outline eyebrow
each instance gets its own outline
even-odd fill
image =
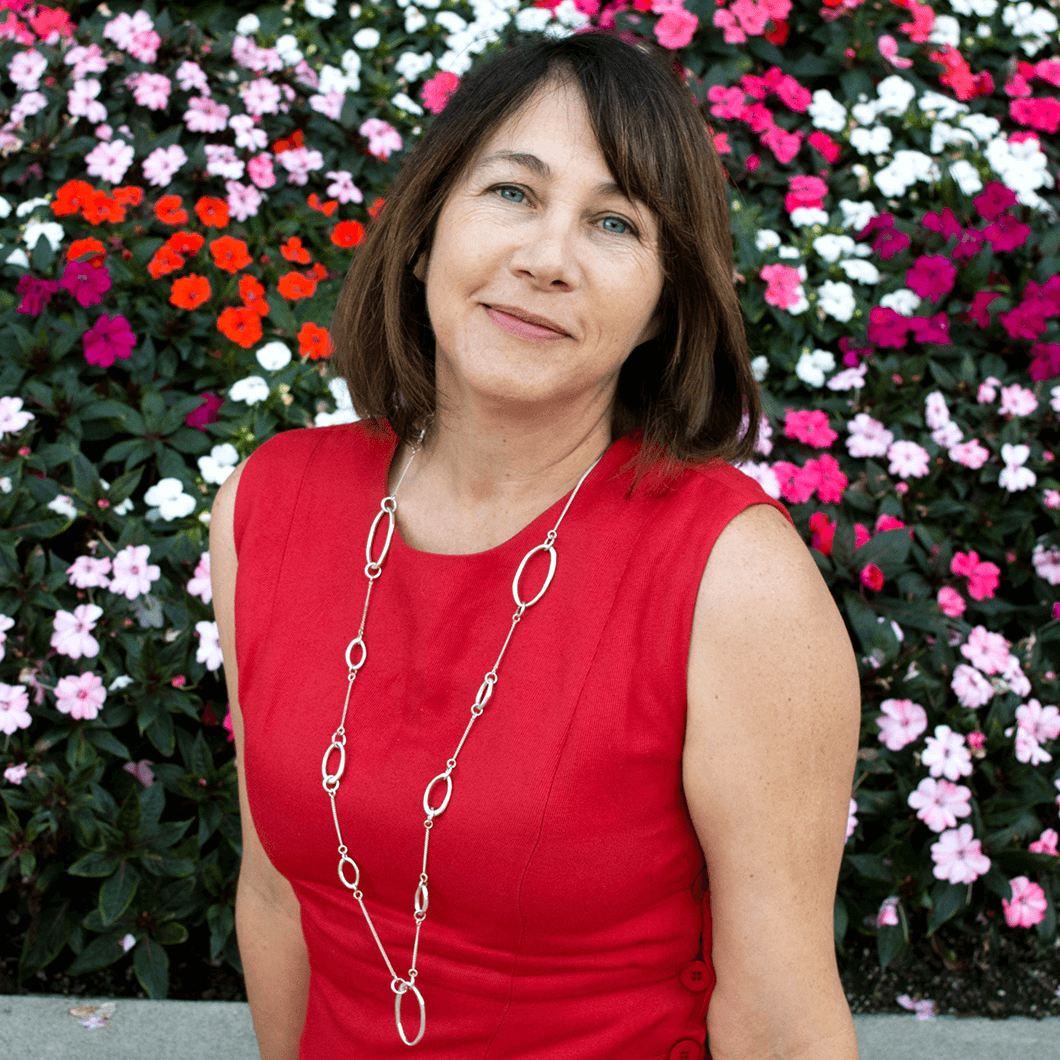
[[[534,154],[524,152],[506,151],[501,151],[492,154],[481,160],[475,167],[475,172],[501,161],[509,161],[528,169],[544,179],[550,179],[553,175],[553,170],[547,163]],[[623,190],[614,181],[605,181],[598,184],[594,189],[596,193],[605,195],[612,194],[628,198]]]

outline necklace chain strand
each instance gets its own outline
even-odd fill
[[[359,905],[391,978],[390,986],[395,996],[395,1017],[398,1034],[405,1045],[414,1046],[422,1039],[426,1027],[425,1000],[416,984],[419,941],[429,902],[428,852],[434,821],[448,807],[453,791],[453,774],[460,753],[477,719],[482,715],[498,681],[498,670],[517,626],[527,609],[539,601],[551,583],[555,572],[557,557],[554,546],[561,523],[583,483],[602,457],[597,459],[582,475],[555,523],[541,544],[528,551],[518,566],[512,585],[512,593],[516,606],[507,635],[492,667],[485,675],[470,709],[470,717],[453,754],[445,763],[445,769],[429,782],[423,796],[423,807],[426,815],[422,865],[413,901],[414,936],[410,966],[406,979],[396,972],[365,904],[360,884],[360,869],[343,840],[337,812],[336,799],[346,762],[346,739],[345,723],[355,681],[368,656],[364,636],[372,589],[382,570],[395,529],[396,495],[419,448],[414,448],[392,492],[383,499],[369,531],[365,552],[367,588],[358,632],[346,648],[345,659],[348,669],[348,683],[340,722],[323,757],[321,767],[324,790],[329,797],[338,843],[338,876]],[[549,556],[549,569],[543,585],[531,600],[523,600],[520,594],[520,583],[525,567],[534,555],[544,552]],[[418,1004],[419,1026],[416,1036],[410,1040],[403,1028],[401,1012],[403,997],[411,991]],[[376,533],[385,517],[386,523],[385,538],[377,557],[373,557]],[[436,804],[431,800],[435,788],[443,783],[445,788],[441,801]],[[334,772],[329,772],[329,760],[337,751],[338,763]]]

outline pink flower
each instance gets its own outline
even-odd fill
[[[346,204],[352,202],[360,204],[363,200],[363,193],[353,183],[352,175],[349,171],[341,170],[336,171],[327,171],[326,176],[333,182],[327,187],[326,192],[329,197],[337,199],[341,203]]]
[[[654,30],[659,43],[665,48],[675,50],[685,47],[691,40],[699,24],[698,17],[677,4],[667,9],[656,24]]]
[[[730,6],[731,13],[738,19],[740,26],[746,34],[753,36],[762,35],[771,16],[765,6],[754,3],[753,0],[735,0]]]
[[[956,665],[951,683],[951,687],[963,708],[970,709],[975,709],[984,705],[992,699],[994,694],[993,687],[977,669],[964,663]]]
[[[951,572],[956,575],[969,577],[969,595],[978,600],[992,597],[999,583],[1000,570],[995,564],[980,560],[977,552],[971,551],[967,553],[956,552],[951,562]]]
[[[112,286],[110,274],[105,265],[97,267],[87,262],[73,261],[66,264],[62,278],[58,282],[60,287],[70,292],[82,307],[98,304],[102,301],[102,296]]]
[[[450,96],[456,91],[459,85],[459,78],[456,74],[449,71],[441,71],[432,78],[425,82],[421,92],[421,99],[428,111],[435,114],[440,113],[446,105]]]
[[[107,588],[109,584],[108,574],[111,568],[111,562],[109,558],[97,558],[87,555],[80,555],[66,571],[70,584],[81,589],[96,587]]]
[[[917,817],[921,820],[934,832],[941,832],[947,828],[955,828],[957,824],[957,817],[968,817],[972,811],[969,802],[971,794],[970,788],[952,783],[944,779],[940,780],[930,777],[922,779],[917,788],[908,795],[908,805],[917,810]]]
[[[111,316],[103,312],[94,326],[84,333],[83,340],[86,362],[106,368],[111,366],[116,358],[125,359],[129,358],[136,341],[126,318],[121,315]]]
[[[805,302],[799,271],[795,268],[779,264],[772,264],[761,267],[760,274],[767,284],[765,300],[768,304],[787,310],[792,310],[801,302]]]
[[[933,777],[945,776],[950,780],[956,782],[962,776],[969,776],[972,771],[971,756],[965,745],[964,737],[960,734],[952,731],[949,726],[944,724],[935,727],[934,736],[925,737],[926,749],[922,752],[921,760]]]
[[[990,871],[990,859],[984,854],[979,839],[973,839],[972,825],[963,823],[959,828],[954,828],[942,833],[936,842],[931,844],[931,860],[935,862],[935,879],[948,880],[952,883],[973,883],[984,873]]]
[[[29,700],[27,690],[21,685],[10,685],[0,682],[0,731],[9,737],[18,729],[26,729],[31,723],[31,717],[28,711]]]
[[[923,707],[909,699],[887,699],[880,704],[881,714],[875,720],[880,730],[879,738],[891,751],[898,751],[916,740],[927,729],[927,714]]]
[[[205,430],[206,425],[218,421],[217,411],[224,403],[222,398],[209,392],[205,392],[200,395],[204,402],[185,417],[185,423],[189,426],[199,430]]]
[[[887,450],[887,456],[890,462],[889,467],[890,474],[895,474],[904,479],[911,477],[918,478],[927,475],[930,469],[930,457],[927,451],[915,442],[901,440],[893,443]]]
[[[762,143],[771,150],[779,162],[786,165],[790,163],[798,152],[804,135],[800,129],[790,133],[778,125],[771,125],[760,137]]]
[[[208,670],[215,671],[223,664],[223,657],[219,639],[217,623],[212,621],[200,621],[196,623],[195,629],[200,641],[196,654],[196,661],[204,663]]]
[[[143,162],[143,170],[145,179],[153,186],[162,187],[168,186],[177,170],[188,161],[188,156],[178,143],[165,148],[158,147],[152,151]]]
[[[799,113],[805,113],[808,109],[812,102],[812,93],[798,82],[795,78],[789,75],[784,75],[778,83],[775,91],[779,99],[790,109]]]
[[[212,589],[210,565],[210,553],[204,550],[201,554],[192,578],[187,584],[186,588],[188,593],[199,598],[206,604],[210,604],[212,600]]]
[[[983,238],[990,243],[995,252],[1009,251],[1024,246],[1032,231],[1029,226],[1020,222],[1010,214],[1004,213],[984,229]]]
[[[85,657],[92,658],[99,654],[99,643],[91,634],[103,612],[102,608],[89,603],[77,606],[72,613],[62,610],[56,612],[53,622],[54,631],[50,641],[51,645],[58,653],[74,659]]]
[[[980,469],[986,462],[989,457],[989,451],[973,438],[951,448],[948,453],[950,460],[974,470]]]
[[[789,503],[804,503],[812,497],[820,482],[820,470],[809,462],[804,469],[785,461],[778,461],[772,467],[779,484],[782,498]]]
[[[848,478],[840,469],[838,462],[831,456],[824,454],[819,459],[807,461],[806,469],[815,464],[818,480],[816,488],[818,499],[823,503],[838,503],[849,482]]]
[[[281,153],[278,157],[279,164],[287,171],[289,183],[297,185],[303,185],[307,183],[309,173],[323,168],[324,162],[321,152],[302,147],[290,149]]]
[[[133,161],[134,149],[120,140],[100,143],[85,156],[86,171],[89,176],[94,176],[112,184],[119,184]]]
[[[734,15],[728,10],[724,8],[716,8],[713,15],[713,23],[715,27],[723,29],[725,43],[733,44],[746,42],[746,35],[740,27]]]
[[[846,833],[846,839],[849,840],[856,828],[858,823],[857,813],[858,807],[856,800],[852,797],[849,802],[848,813],[848,819]]]
[[[1016,733],[1014,752],[1018,761],[1036,766],[1044,762],[1052,761],[1052,756],[1042,748],[1039,742],[1032,733],[1020,728]]]
[[[230,114],[230,108],[223,104],[218,103],[207,96],[190,98],[183,120],[189,131],[196,133],[213,133],[225,131]]]
[[[1032,391],[1017,384],[1013,384],[1001,389],[1000,411],[1002,415],[1013,417],[1027,416],[1035,412],[1038,407],[1038,401]]]
[[[1016,717],[1019,728],[1033,736],[1041,743],[1060,737],[1060,710],[1054,705],[1043,706],[1038,699],[1030,699],[1016,709]]]
[[[885,428],[883,424],[865,413],[858,413],[847,425],[849,435],[845,444],[852,458],[860,458],[884,456],[894,441],[893,433]]]
[[[904,348],[908,342],[909,319],[891,308],[875,306],[870,309],[867,335],[869,342],[884,348]]]
[[[981,216],[986,220],[991,221],[995,219],[1006,210],[1017,203],[1017,195],[1003,184],[997,181],[992,181],[986,185],[985,189],[979,195],[974,198],[973,202]]]
[[[387,122],[378,118],[370,118],[361,124],[358,131],[369,140],[368,152],[372,155],[383,160],[387,160],[393,152],[402,150],[403,141],[399,133]]]
[[[899,900],[898,896],[890,896],[885,899],[881,905],[876,918],[876,923],[877,927],[890,926],[896,926],[900,923],[897,911]]]
[[[961,646],[961,654],[983,673],[990,674],[1001,673],[1006,669],[1009,657],[1009,642],[1000,634],[990,632],[984,626],[980,625],[973,628],[966,643]]]
[[[799,208],[819,208],[823,206],[823,200],[828,192],[827,184],[820,177],[797,175],[789,178],[789,191],[785,198],[785,208],[789,214]]]
[[[733,120],[741,117],[745,107],[745,93],[735,86],[727,88],[717,85],[711,87],[708,91],[708,99],[713,103],[709,110],[713,116],[726,120]]]
[[[247,171],[251,181],[259,189],[267,189],[275,185],[276,179],[271,158],[265,154],[260,154],[250,159],[247,163]]]
[[[828,134],[821,130],[816,130],[808,136],[809,145],[819,152],[829,164],[834,164],[839,158],[841,151],[840,145],[831,138]]]
[[[20,785],[27,772],[27,765],[25,763],[11,765],[5,769],[3,775],[5,780],[16,785]]]
[[[911,59],[899,57],[898,52],[898,45],[894,38],[888,35],[881,35],[878,39],[877,44],[880,55],[888,62],[897,68],[905,69],[911,67],[913,63]]]
[[[951,587],[945,586],[938,591],[937,602],[943,613],[949,617],[958,617],[965,611],[966,603],[960,593]]]
[[[79,675],[62,677],[57,683],[55,690],[57,709],[62,713],[68,714],[76,720],[91,720],[95,719],[106,698],[106,691],[100,678],[92,672],[86,672]]]
[[[1019,99],[1012,100],[1009,105],[1010,116],[1019,123],[1054,135],[1060,128],[1060,102],[1051,96],[1041,98]]]
[[[134,90],[134,98],[137,104],[152,110],[164,110],[167,106],[171,89],[171,80],[164,75],[145,72],[133,76],[129,79]]]
[[[884,587],[885,579],[881,569],[876,564],[869,564],[864,567],[860,573],[860,580],[863,585],[874,591],[878,591]]]
[[[1001,899],[1007,926],[1029,928],[1039,923],[1044,919],[1048,905],[1043,889],[1025,876],[1018,876],[1009,881],[1012,891],[1012,900]]]
[[[144,787],[148,787],[154,783],[155,776],[150,767],[154,763],[145,759],[137,762],[131,761],[124,764],[122,768],[133,775]]]
[[[230,214],[236,221],[244,221],[258,214],[262,199],[260,192],[252,185],[245,185],[235,180],[228,180],[225,184],[227,195],[227,203]]]
[[[907,994],[896,996],[896,1001],[904,1008],[915,1013],[918,1020],[925,1021],[934,1018],[936,1014],[936,1006],[934,1000],[915,1000]]]
[[[953,288],[957,274],[956,269],[948,258],[941,256],[921,256],[916,261],[913,267],[906,271],[906,285],[922,298],[935,302]]]
[[[1046,829],[1041,834],[1038,840],[1031,842],[1028,849],[1032,852],[1052,855],[1053,856],[1060,856],[1057,845],[1060,837],[1055,829]]]
[[[785,436],[817,448],[828,448],[839,435],[829,427],[827,414],[819,410],[787,410],[785,422]]]
[[[240,87],[240,91],[247,113],[253,116],[269,115],[278,114],[281,97],[280,87],[267,78],[262,77],[243,83]]]
[[[110,586],[110,591],[132,600],[150,591],[152,583],[160,578],[160,568],[156,565],[148,563],[151,548],[147,545],[134,546],[129,545],[117,553],[113,561],[113,573]]]
[[[913,21],[899,24],[899,28],[908,35],[910,40],[916,43],[924,43],[928,40],[934,26],[935,17],[933,9],[929,5],[916,3],[916,0],[908,0],[902,5],[913,15]]]

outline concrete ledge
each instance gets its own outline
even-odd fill
[[[248,1007],[245,1003],[90,999],[50,995],[0,996],[0,1058],[15,1060],[260,1060]],[[1038,1021],[1020,1018],[998,1021],[944,1017],[920,1022],[912,1015],[855,1016],[861,1060],[1060,1060],[1060,1017]],[[71,1007],[106,1005],[114,1007],[105,1026],[87,1027],[70,1011]]]

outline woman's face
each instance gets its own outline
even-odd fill
[[[621,366],[634,347],[658,332],[656,313],[663,282],[655,218],[643,203],[629,201],[617,188],[597,144],[579,87],[553,83],[544,86],[484,144],[454,188],[439,215],[430,254],[416,263],[415,273],[426,285],[427,308],[436,339],[436,377],[440,395],[459,409],[471,402],[531,412],[571,410],[602,414],[612,403]],[[550,328],[524,323],[527,316],[543,318]]]

